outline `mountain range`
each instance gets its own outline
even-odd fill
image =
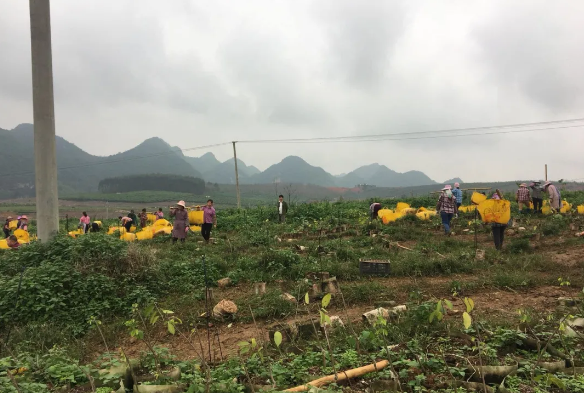
[[[59,185],[60,189],[65,191],[88,192],[95,191],[100,180],[110,177],[152,173],[171,174],[199,177],[210,183],[235,184],[235,172],[232,158],[221,163],[211,152],[198,157],[185,156],[178,147],[173,147],[160,138],[150,138],[130,150],[110,156],[93,156],[61,137],[56,136],[56,145]],[[404,187],[436,184],[436,182],[423,173],[418,171],[399,173],[385,166],[376,163],[360,167],[349,173],[335,176],[318,167],[309,164],[298,156],[287,156],[280,162],[269,167],[264,172],[238,159],[238,171],[240,184],[294,183],[319,185],[327,187],[345,187],[349,188],[364,184],[382,187]],[[34,182],[34,129],[32,124],[20,124],[12,130],[0,129],[0,199],[25,195],[33,190]]]

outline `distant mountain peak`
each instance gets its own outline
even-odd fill
[[[211,158],[216,159],[216,157],[212,152],[208,152],[199,157],[197,158],[204,159],[209,159]]]

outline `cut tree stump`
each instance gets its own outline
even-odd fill
[[[231,285],[231,279],[229,278],[224,278],[217,281],[219,288],[225,288]]]
[[[254,290],[256,295],[262,295],[266,293],[266,284],[265,282],[261,282],[259,283],[255,283],[254,286]]]
[[[321,290],[324,292],[334,294],[334,293],[338,293],[338,285],[336,277],[331,277],[321,282]]]

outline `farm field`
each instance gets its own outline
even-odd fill
[[[584,215],[577,215],[576,206],[584,204],[584,192],[563,192],[563,197],[575,206],[568,214],[542,216],[519,213],[512,203],[513,227],[508,229],[503,252],[495,251],[489,225],[477,222],[473,213],[462,213],[454,222],[454,236],[445,237],[438,216],[424,222],[411,214],[386,225],[369,219],[369,201],[325,202],[291,205],[286,224],[278,224],[276,208],[263,206],[247,209],[218,209],[218,227],[212,232],[213,244],[204,245],[199,233],[190,233],[185,244],[172,244],[168,236],[132,243],[102,232],[67,238],[63,219],[59,238],[48,244],[31,243],[17,251],[0,251],[0,391],[20,393],[62,391],[107,393],[120,390],[120,379],[137,392],[203,392],[278,391],[361,392],[401,391],[406,392],[584,392],[584,304],[584,238],[573,236],[584,229]],[[360,273],[360,260],[390,261],[389,275],[370,276]],[[433,196],[399,199],[415,208],[436,206]],[[303,385],[326,376],[332,376],[324,386],[309,388]],[[72,207],[90,210],[93,202],[71,202]],[[21,212],[25,205],[6,205],[2,209]],[[384,207],[395,208],[398,200],[384,200]],[[104,220],[104,225],[118,225],[115,220]],[[362,314],[378,309],[366,319]]]

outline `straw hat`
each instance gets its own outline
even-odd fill
[[[24,220],[28,220],[27,216],[25,215],[24,215],[20,217],[22,218],[20,219]]]
[[[447,190],[451,190],[452,188],[452,186],[450,185],[445,185],[445,187],[441,190],[443,191]]]
[[[520,183],[520,187],[527,187],[527,184],[526,183],[522,183],[521,185]]]
[[[10,216],[9,216],[5,219],[10,220],[14,219]]]
[[[178,206],[183,206],[181,207],[186,208],[185,202],[182,200],[177,203]]]

